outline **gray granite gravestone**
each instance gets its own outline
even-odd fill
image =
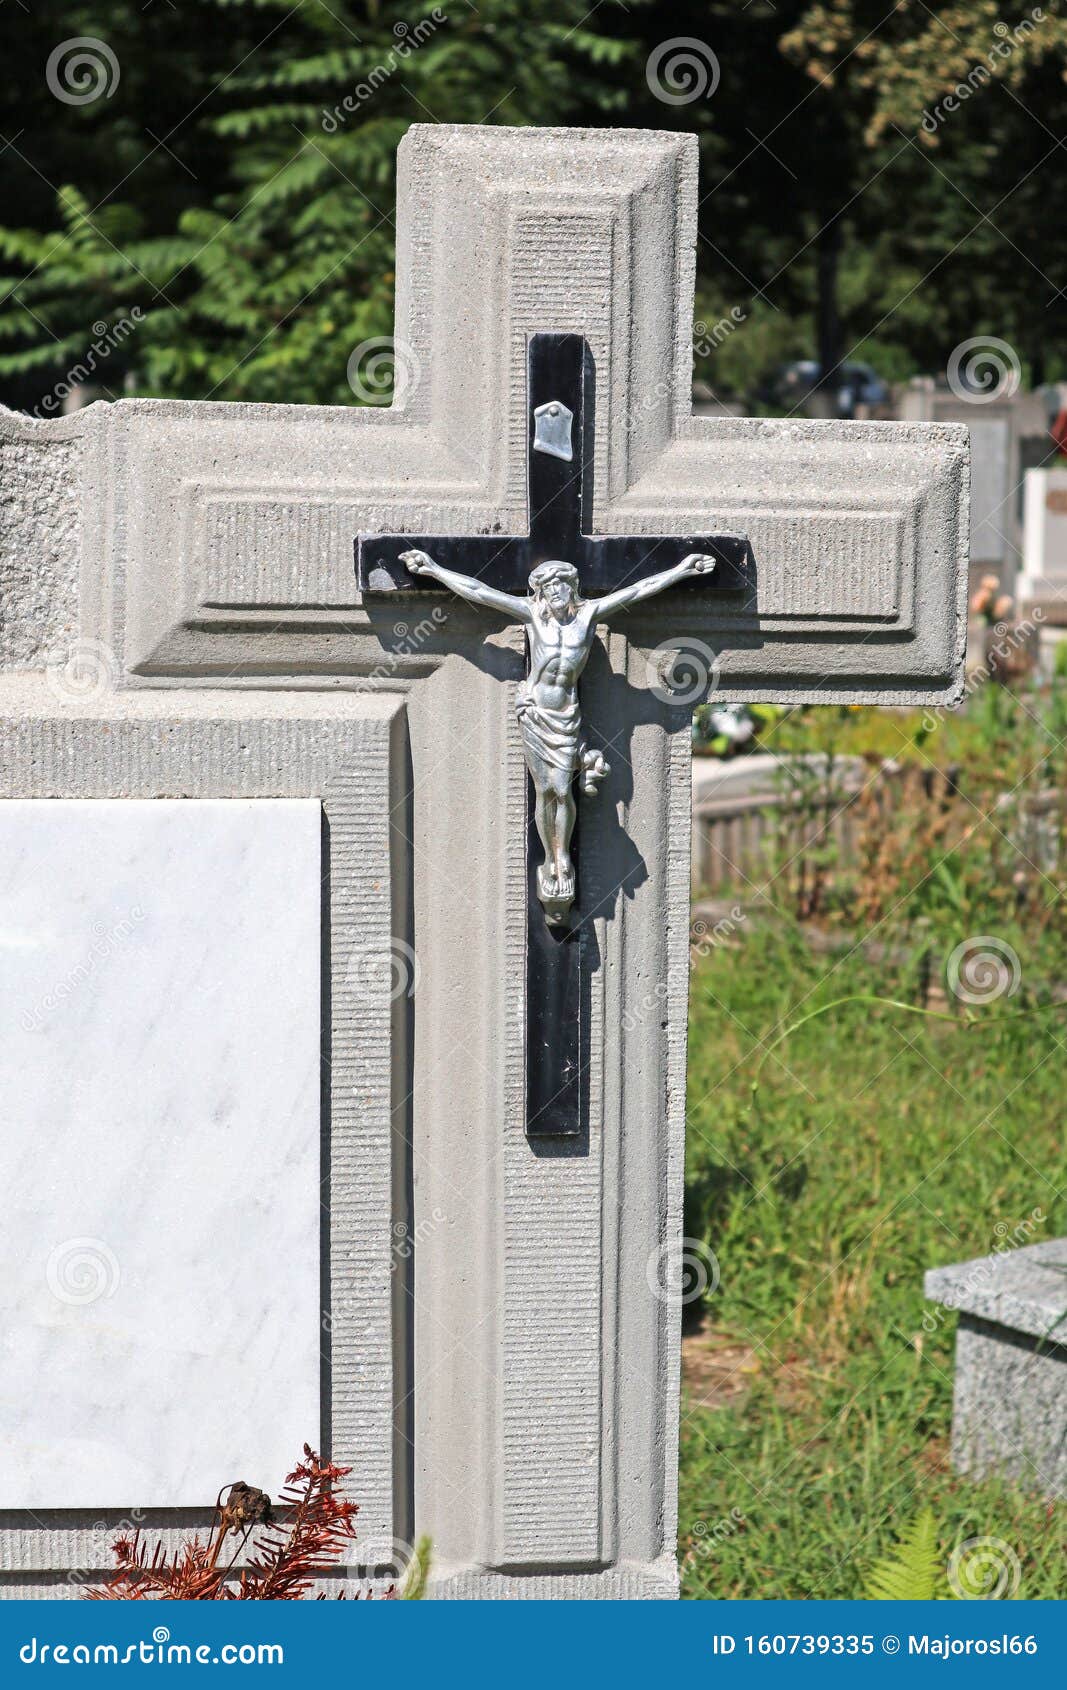
[[[1067,1496],[1067,1239],[1058,1239],[929,1271],[925,1277],[925,1295],[948,1310],[959,1310],[951,1458],[957,1470],[978,1477],[997,1472],[1049,1497]]]
[[[683,646],[722,699],[951,704],[960,694],[965,623],[967,444],[960,426],[693,418],[689,407],[697,181],[694,138],[637,131],[511,130],[418,125],[399,153],[396,345],[405,380],[390,409],[121,400],[48,425],[0,417],[0,784],[15,845],[27,801],[77,801],[38,809],[41,849],[68,863],[101,804],[111,845],[87,851],[108,951],[86,972],[91,929],[71,955],[55,944],[47,899],[14,896],[2,921],[29,960],[15,1011],[43,1015],[51,1090],[25,1082],[0,1157],[32,1241],[12,1320],[21,1363],[3,1383],[13,1461],[30,1474],[0,1515],[0,1567],[8,1593],[62,1595],[107,1564],[107,1533],[131,1508],[176,1543],[226,1479],[267,1480],[279,1452],[255,1386],[271,1370],[286,1438],[308,1437],[354,1468],[359,1565],[388,1565],[418,1531],[433,1536],[436,1596],[674,1596],[688,917],[690,695],[663,679],[670,652]],[[612,767],[597,801],[580,800],[584,1131],[569,1140],[532,1142],[525,1130],[526,1051],[542,1007],[527,990],[527,775],[514,701],[523,677],[522,630],[451,599],[360,599],[352,557],[355,537],[526,535],[530,337],[582,335],[596,371],[592,533],[644,537],[745,533],[750,562],[741,593],[652,600],[597,636],[582,682],[582,704]],[[199,1470],[182,1421],[208,1411],[212,1363],[226,1356],[233,1404]],[[172,1373],[187,1362],[182,1413],[164,1396],[152,1421],[137,1385],[166,1346]],[[322,1056],[319,1163],[308,1161],[308,1007],[313,1003]],[[288,1087],[264,1084],[289,990],[300,1003]],[[62,1431],[77,1491],[37,1490],[33,1466]],[[171,1244],[204,1264],[200,1295],[175,1323]],[[195,1079],[199,1110],[218,1122],[217,1157],[184,1152]],[[247,860],[249,889],[229,945],[217,917]],[[141,1082],[158,1039],[183,1053],[154,1091]],[[228,1285],[239,1287],[240,1333],[211,1313]],[[37,1388],[62,1374],[70,1392],[39,1416]],[[212,847],[218,801],[239,802],[229,835]],[[105,1140],[108,1154],[80,1184],[71,1172]],[[139,820],[146,799],[168,808],[157,834]],[[309,933],[321,960],[316,997],[306,981]],[[172,844],[183,828],[197,846],[185,871]],[[103,1103],[80,1140],[82,1093]],[[269,873],[290,824],[289,872]],[[98,975],[114,1016],[94,1021]],[[248,1110],[259,1097],[261,1145],[252,1140]]]

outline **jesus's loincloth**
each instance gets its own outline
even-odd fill
[[[562,771],[572,775],[578,769],[580,756],[579,737],[581,723],[578,701],[574,699],[560,710],[545,708],[537,703],[527,686],[519,686],[516,701],[516,709],[528,765],[535,776],[538,769]]]

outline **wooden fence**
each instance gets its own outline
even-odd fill
[[[904,766],[888,761],[875,767],[858,758],[839,759],[834,765],[815,757],[785,760],[751,757],[705,769],[695,765],[693,788],[693,844],[691,877],[694,892],[713,895],[727,890],[753,894],[765,888],[772,876],[778,888],[800,911],[813,901],[815,883],[837,867],[853,862],[861,830],[870,828],[872,805],[887,816],[906,798],[943,807],[958,793],[957,772]]]
[[[695,766],[693,792],[692,889],[705,893],[761,887],[780,861],[786,838],[802,853],[824,845],[830,840],[836,849],[846,853],[851,847],[850,800],[861,788],[866,770],[861,760],[854,759],[827,777],[814,760],[786,764],[775,759],[750,757],[719,765]]]

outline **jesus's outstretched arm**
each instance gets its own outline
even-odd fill
[[[531,617],[530,600],[526,597],[507,594],[472,577],[448,569],[436,563],[426,552],[416,550],[400,553],[400,559],[411,573],[430,575],[468,602],[484,608],[496,610],[520,622],[529,622]]]
[[[599,622],[613,614],[663,591],[684,579],[700,574],[709,574],[716,566],[717,561],[712,555],[691,553],[675,566],[589,602],[593,620]]]

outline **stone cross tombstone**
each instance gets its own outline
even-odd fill
[[[400,147],[395,400],[389,409],[122,400],[50,424],[0,418],[0,897],[7,1117],[3,1138],[5,1341],[0,1353],[0,1578],[7,1594],[74,1595],[109,1566],[108,1538],[125,1521],[175,1544],[208,1518],[218,1487],[238,1477],[274,1492],[306,1438],[351,1467],[359,1536],[347,1572],[385,1580],[419,1532],[432,1535],[434,1596],[674,1596],[688,917],[690,688],[671,687],[674,652],[722,699],[952,704],[963,680],[967,449],[961,426],[691,418],[696,141],[672,133],[413,127]]]

